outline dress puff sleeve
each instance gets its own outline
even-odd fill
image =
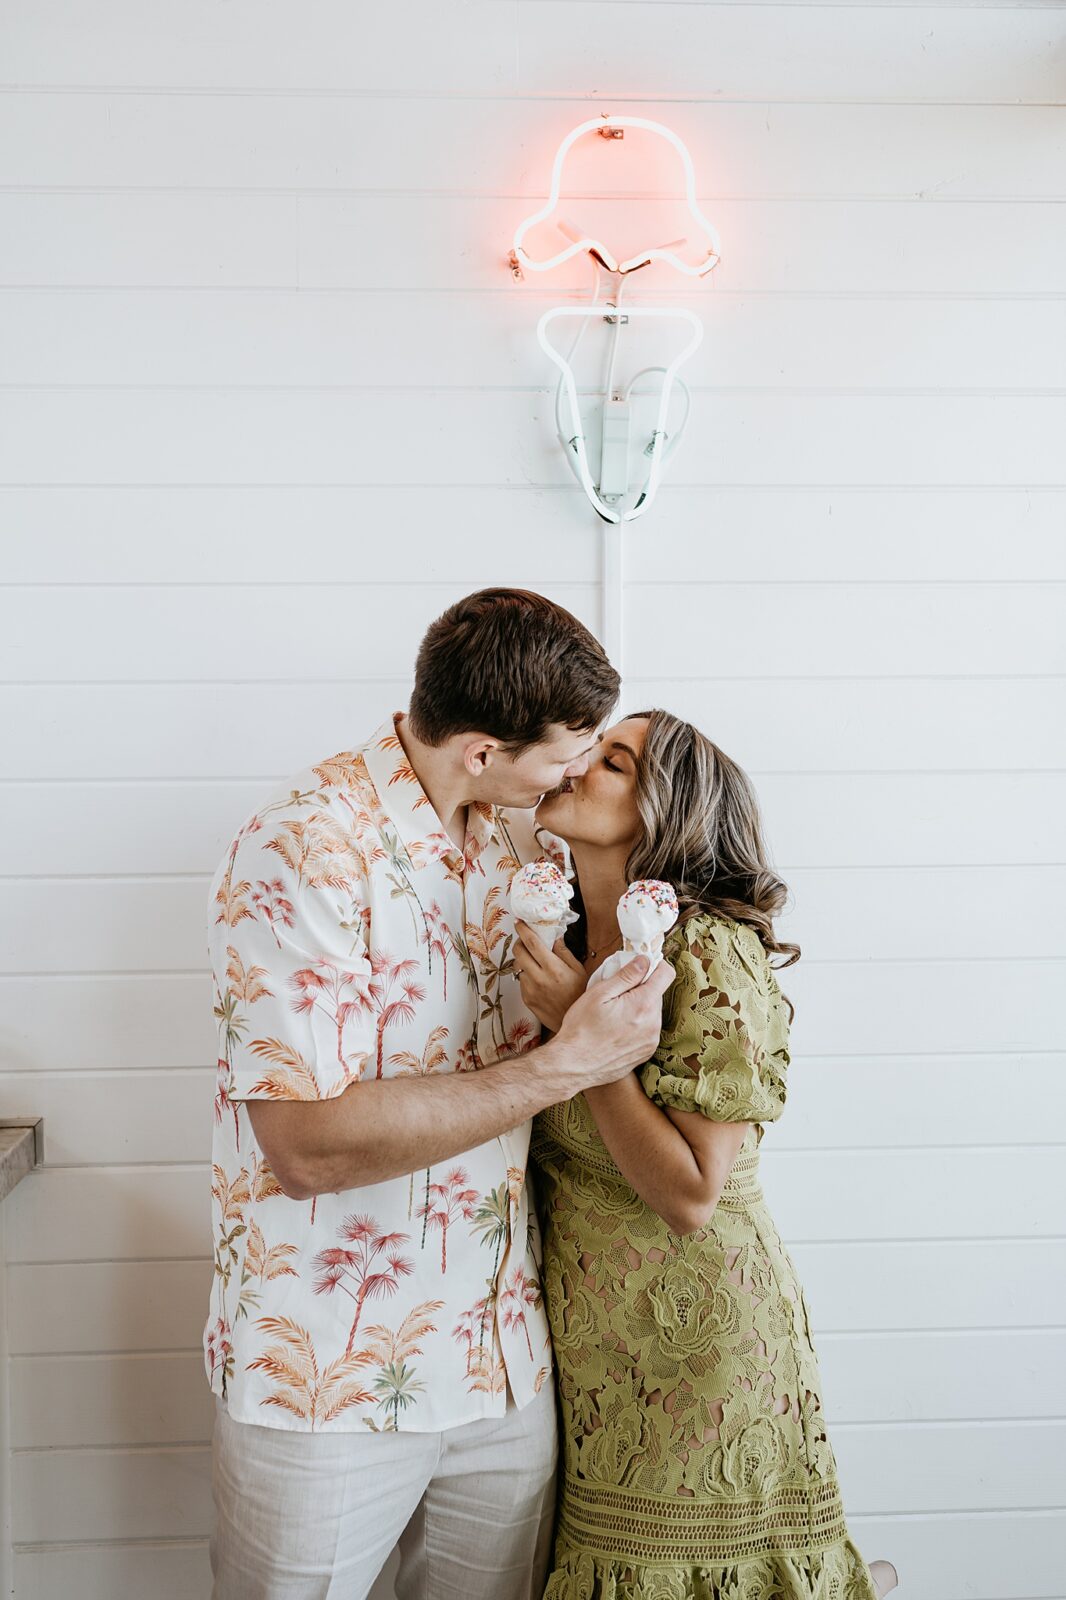
[[[656,1105],[701,1114],[715,1121],[764,1123],[781,1117],[786,1097],[785,1073],[789,1062],[787,1005],[757,932],[728,918],[700,913],[689,918],[669,938],[663,951],[678,975],[665,997],[663,1029],[656,1054],[641,1071],[642,1086]]]

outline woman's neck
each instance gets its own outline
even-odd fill
[[[625,869],[628,853],[576,844],[571,846],[571,854],[585,912],[587,945],[591,949],[599,949],[618,938],[617,903],[628,886]]]

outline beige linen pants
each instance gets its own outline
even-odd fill
[[[214,1600],[364,1600],[395,1546],[400,1548],[397,1600],[541,1600],[550,1551],[555,1497],[556,1428],[553,1390],[549,1384],[521,1411],[511,1403],[504,1417],[476,1421],[436,1433],[305,1433],[234,1422],[217,1399],[212,1468],[217,1524],[210,1544]]]

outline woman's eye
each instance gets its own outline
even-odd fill
[[[610,770],[617,773],[621,773],[622,769],[620,768],[605,757],[604,762],[605,766]]]

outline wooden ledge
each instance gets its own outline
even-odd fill
[[[0,1121],[0,1202],[12,1191],[23,1177],[44,1159],[43,1135],[44,1131],[43,1118],[5,1118]]]

